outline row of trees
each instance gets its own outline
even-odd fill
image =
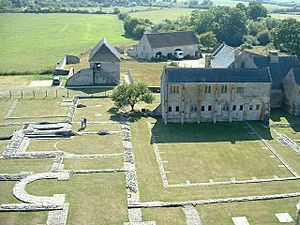
[[[163,32],[191,30],[197,34],[202,45],[207,48],[212,48],[218,42],[225,42],[230,45],[235,46],[239,46],[242,44],[250,48],[256,45],[275,47],[292,53],[296,53],[300,54],[299,50],[300,42],[300,22],[293,19],[280,20],[269,17],[266,9],[260,3],[252,2],[247,6],[240,3],[233,7],[214,7],[205,11],[201,10],[197,10],[193,11],[191,17],[181,17],[175,21],[167,20],[153,25],[150,20],[144,19],[131,18],[125,13],[118,13],[119,18],[124,21],[124,27],[126,35],[137,39],[141,38],[144,32]]]

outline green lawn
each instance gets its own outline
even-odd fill
[[[38,99],[30,99],[32,100],[24,99],[19,99],[15,109],[11,115],[12,117],[27,116],[45,116],[58,115],[67,116],[67,113],[69,109],[69,107],[62,107],[61,104],[63,99],[61,98],[53,99],[48,99],[50,98],[42,100]]]
[[[4,141],[0,141],[0,154],[2,154],[5,149],[5,148],[8,143],[9,142]]]
[[[175,188],[163,188],[162,180],[160,175],[153,148],[150,142],[150,136],[147,124],[145,123],[148,121],[154,122],[157,120],[150,118],[143,118],[131,124],[132,139],[140,191],[142,201],[156,201],[160,200],[167,201],[182,201],[200,199],[235,197],[256,195],[260,195],[280,193],[295,192],[299,191],[300,181],[295,181],[279,182],[255,184],[231,185],[222,185],[199,187]],[[197,129],[192,130],[187,134],[179,130],[181,129],[179,124],[176,131],[174,126],[174,132],[182,133],[183,136],[177,142],[183,143],[184,139],[190,142],[189,135],[192,141],[197,135]],[[221,138],[221,133],[229,140],[237,139],[235,136],[239,131],[235,131],[233,135],[228,130],[225,124],[223,129],[215,132],[220,133],[217,138],[225,140],[225,137]],[[169,135],[162,132],[161,133],[164,137],[168,136],[168,140],[175,142],[176,140]],[[246,133],[242,133],[243,129],[241,129],[240,132],[240,137],[244,137],[244,139],[250,135]],[[204,131],[206,129],[208,133],[203,139],[207,140],[210,132],[207,128],[203,127]],[[166,131],[168,130],[161,129],[161,131]]]
[[[289,213],[296,222],[296,205],[300,198],[291,198],[287,199],[265,201],[249,202],[235,203],[217,204],[202,206],[197,206],[198,211],[203,223],[209,225],[219,224],[222,220],[222,224],[233,225],[232,217],[246,216],[250,224],[261,225],[269,225],[282,224],[278,220],[275,214],[280,213]],[[295,224],[295,222],[290,223],[285,224]]]
[[[203,143],[194,143],[182,144],[178,143],[172,144],[165,144],[159,145],[160,150],[164,152],[161,156],[163,161],[168,161],[164,164],[164,168],[168,171],[171,171],[167,175],[171,184],[184,183],[188,180],[193,183],[204,182],[209,182],[209,178],[215,181],[229,181],[233,176],[237,180],[250,180],[254,177],[261,178],[273,178],[273,174],[282,177],[288,177],[293,175],[286,169],[277,167],[282,163],[276,158],[270,158],[271,153],[269,150],[262,148],[265,146],[259,141],[244,141],[242,142],[236,142],[233,144],[229,142]]]
[[[87,107],[82,108],[78,108],[75,113],[74,120],[74,121],[79,122],[82,117],[86,117],[88,122],[97,121],[102,121],[119,120],[119,114],[117,113],[117,109],[115,108],[114,103],[110,98],[99,98],[97,99],[81,99],[80,98],[79,103],[86,105]]]
[[[142,209],[143,217],[144,220],[147,221],[155,221],[156,223],[156,225],[175,225],[173,224],[180,225],[186,225],[186,219],[183,210],[179,207],[177,208],[156,208]]]
[[[123,61],[121,65],[121,72],[124,74],[128,73],[129,70],[134,81],[137,81],[142,82],[148,85],[149,86],[160,86],[160,77],[162,73],[165,63],[143,62],[139,62],[135,60],[130,60],[126,61]]]
[[[0,173],[11,173],[30,172],[46,172],[51,170],[53,162],[53,159],[1,159],[0,162]]]
[[[180,18],[180,16],[190,16],[193,9],[181,8],[173,8],[169,9],[165,9],[148,11],[130,13],[130,16],[137,18],[141,18],[148,19],[153,22],[158,22],[166,19],[173,20]]]
[[[54,151],[61,150],[68,153],[81,154],[93,154],[116,153],[122,153],[123,149],[121,135],[115,134],[103,136],[98,135],[78,136],[73,137],[69,139],[62,139],[42,140],[32,139],[27,149],[27,152],[36,151]]]
[[[81,159],[64,159],[64,165],[65,163],[64,169],[71,170],[80,170],[99,169],[110,169],[123,168],[123,157],[121,156],[122,157],[108,158],[101,158]]]
[[[34,182],[27,186],[27,190],[30,194],[37,195],[43,195],[50,196],[54,194],[66,194],[66,202],[70,203],[67,225],[76,225],[80,224],[84,225],[115,224],[122,224],[128,220],[127,211],[127,196],[125,188],[125,179],[124,174],[118,173],[113,174],[95,174],[75,175],[71,175],[69,181],[42,180]]]
[[[0,127],[0,137],[3,136],[9,136],[13,134],[15,130],[18,130],[22,127],[20,126],[9,126],[5,127]]]
[[[72,128],[74,131],[91,132],[97,132],[101,130],[118,131],[122,130],[121,129],[121,125],[119,124],[88,124],[86,128],[84,130],[80,130],[80,124],[73,124]]]
[[[0,46],[1,50],[0,61],[0,65],[1,71],[35,71],[44,68],[54,68],[57,62],[66,54],[80,54],[94,47],[101,38],[106,37],[113,45],[128,45],[136,42],[122,36],[123,32],[122,23],[113,15],[94,15],[72,14],[0,14],[0,21],[1,25],[0,30],[0,37],[1,41]]]

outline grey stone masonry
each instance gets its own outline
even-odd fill
[[[69,204],[67,203],[66,202],[63,206],[63,210],[54,210],[49,212],[48,214],[47,225],[65,225],[67,222],[68,211],[69,209]]]
[[[254,128],[247,120],[246,123],[246,124],[249,128],[263,143],[273,154],[284,166],[285,167],[290,171],[293,176],[298,177],[300,177],[296,171],[292,168],[284,158],[282,158],[280,154],[276,152],[274,148],[272,147],[268,141],[262,138],[262,137]]]
[[[188,201],[178,202],[163,202],[159,201],[151,202],[135,202],[128,205],[129,208],[143,208],[164,207],[182,207],[189,204],[196,206],[195,205],[215,204],[222,203],[240,202],[255,201],[265,200],[280,199],[291,198],[300,196],[300,192],[295,192],[297,193],[293,193],[275,194],[273,195],[255,196],[238,197],[234,198],[217,199],[199,200]]]
[[[272,129],[276,134],[279,141],[285,145],[286,145],[293,149],[296,153],[300,155],[300,148],[295,142],[285,135],[279,132],[276,129]]]
[[[70,170],[69,172],[72,174],[81,174],[96,173],[110,173],[123,172],[127,172],[127,170],[121,168],[119,169],[98,169],[82,170]]]
[[[9,119],[11,115],[14,111],[16,107],[19,100],[20,99],[15,99],[15,100],[12,104],[10,108],[6,114],[4,118],[5,119]]]
[[[63,205],[51,204],[1,204],[0,207],[0,212],[21,212],[26,211],[24,212],[33,211],[42,211],[57,210],[61,210],[63,209]]]
[[[16,174],[0,174],[0,181],[17,181],[23,179],[28,176],[32,174],[33,173],[26,172],[22,172],[24,173]]]
[[[65,180],[69,179],[69,173],[65,172],[60,172],[52,173],[54,172],[50,172],[46,173],[42,173],[34,174],[26,177],[18,182],[13,189],[13,195],[18,199],[21,201],[28,203],[39,204],[47,204],[60,205],[64,203],[65,199],[65,195],[53,195],[53,197],[39,196],[34,196],[27,193],[25,189],[27,185],[37,180],[44,179],[56,179]]]
[[[77,104],[79,98],[77,96],[73,98],[73,102],[71,103],[73,103],[68,112],[67,118],[68,117],[67,121],[68,123],[72,123],[74,115],[76,110]]]
[[[24,138],[25,136],[23,130],[18,131],[14,132],[13,136],[6,147],[4,153],[4,155],[9,154],[15,154],[20,152],[21,150],[22,152],[22,147],[23,147],[25,143],[24,142]]]
[[[152,143],[156,158],[157,162],[158,163],[160,172],[164,187],[167,188],[169,185],[167,176],[165,170],[163,166],[163,163],[161,159],[159,148],[152,130],[152,124],[148,122],[147,123],[151,137],[151,143]]]
[[[156,225],[156,222],[154,221],[144,221],[142,222],[127,222],[123,224],[125,225]]]
[[[63,153],[59,151],[54,151],[52,152],[32,152],[28,153],[12,154],[4,154],[3,153],[2,158],[25,158],[29,159],[34,158],[55,158],[57,155]]]
[[[197,210],[193,205],[190,204],[183,206],[183,210],[185,214],[187,222],[187,225],[202,225],[202,223],[200,219],[200,217]]]

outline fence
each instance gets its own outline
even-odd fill
[[[90,96],[99,97],[108,96],[111,94],[111,90],[107,89],[96,88],[94,89],[90,88],[86,89],[76,89],[70,90],[72,89],[58,88],[42,88],[44,89],[38,88],[28,88],[28,87],[24,89],[16,89],[0,90],[0,98],[3,99],[15,98],[34,99],[55,98],[72,98],[75,96]]]

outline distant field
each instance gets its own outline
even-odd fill
[[[0,58],[0,71],[19,71],[30,70],[28,71],[38,70],[41,68],[53,68],[55,65],[66,53],[79,54],[86,51],[94,46],[102,37],[106,37],[113,45],[126,45],[134,43],[134,41],[123,37],[123,30],[122,23],[113,15],[93,15],[71,14],[0,14],[0,47],[1,51]]]
[[[273,13],[272,12],[271,17],[279,19],[294,18],[298,20],[299,22],[300,20],[300,15],[286,14],[277,14]]]
[[[174,20],[180,17],[181,16],[189,16],[193,10],[194,9],[180,8],[175,8],[171,9],[165,9],[159,10],[147,11],[131,13],[129,14],[133,17],[140,18],[146,18],[152,21],[153,22],[158,22],[167,19]]]

